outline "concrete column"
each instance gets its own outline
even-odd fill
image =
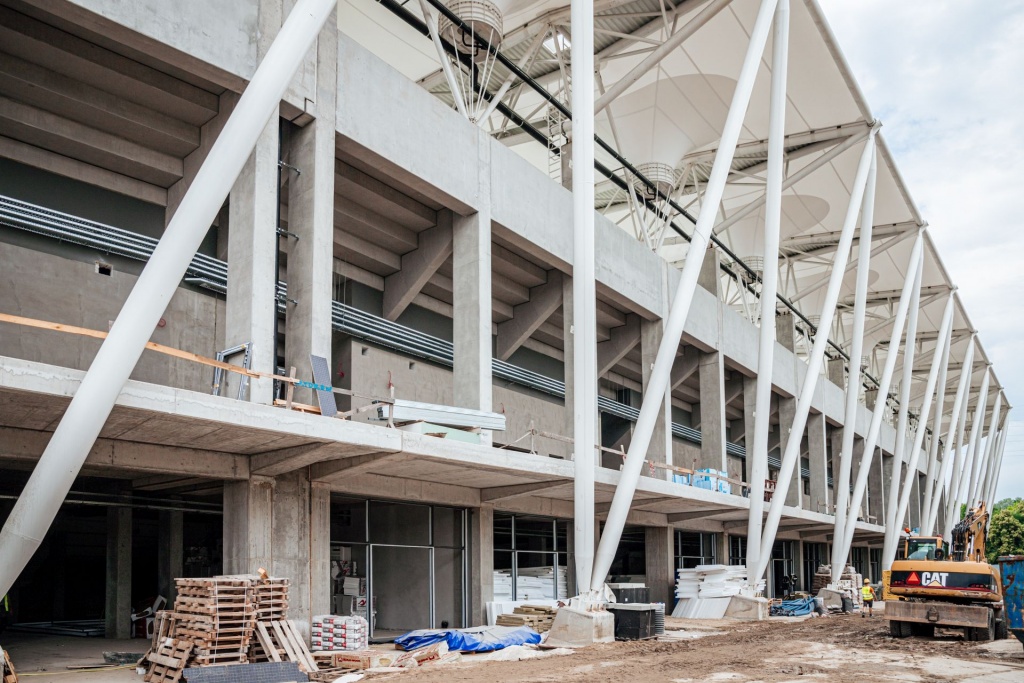
[[[179,511],[162,511],[159,515],[158,542],[158,592],[167,599],[169,605],[173,604],[176,594],[175,579],[184,577],[183,559],[184,549],[183,526],[183,513]]]
[[[275,295],[275,254],[278,242],[276,232],[277,222],[278,117],[274,115],[268,123],[231,191],[229,200],[228,261],[225,344],[227,348],[249,342],[253,344],[252,368],[264,372],[276,371],[273,347],[276,330]],[[273,382],[269,380],[249,378],[248,398],[251,402],[272,403]],[[238,378],[232,374],[228,379],[225,395],[236,396]],[[233,362],[240,363],[241,357],[236,357]]]
[[[261,567],[271,570],[273,510],[275,479],[268,477],[254,476],[246,481],[225,482],[223,489],[223,570],[225,574],[243,574],[254,573]]]
[[[671,398],[671,389],[667,389],[664,396],[661,418],[654,428],[649,449],[646,459],[651,461],[672,464]],[[664,332],[664,324],[662,320],[654,321],[641,320],[641,358],[643,386],[645,394],[650,381],[656,356],[661,343]],[[656,470],[656,477],[671,480],[671,473],[666,470]]]
[[[331,17],[317,39],[315,50],[317,58],[315,103],[307,102],[307,111],[312,110],[316,117],[303,128],[293,129],[290,138],[289,163],[299,170],[283,169],[288,176],[288,231],[297,235],[284,240],[288,250],[287,272],[288,294],[290,301],[286,303],[286,320],[285,367],[296,366],[300,378],[313,379],[309,354],[325,357],[331,368],[331,304],[333,269],[335,137],[337,80],[337,22]],[[313,391],[296,387],[294,400],[315,405]]]
[[[290,578],[289,603],[289,617],[308,640],[312,618],[310,585],[312,552],[311,544],[310,485],[307,469],[303,469],[276,477],[273,495],[271,575]],[[321,544],[318,555],[323,555],[323,548]]]
[[[883,452],[881,456],[882,464],[882,476],[883,487],[878,493],[879,504],[878,509],[882,511],[882,515],[879,519],[879,522],[884,525],[889,513],[888,508],[888,500],[887,493],[891,486],[892,477],[901,475],[900,469],[897,468],[894,476],[894,471],[895,458],[890,454]]]
[[[724,397],[724,358],[719,351],[701,354],[699,363],[701,438],[701,466],[723,471],[727,469],[726,450],[726,427]]]
[[[482,410],[492,410],[492,374],[491,370],[492,348],[491,223],[489,208],[489,137],[479,143],[480,162],[480,185],[478,212],[469,216],[453,216],[453,261],[454,281],[453,285],[454,333],[454,401],[457,406]],[[490,443],[490,434],[485,434],[485,441]],[[481,130],[480,136],[487,137]]]
[[[755,436],[755,422],[757,377],[743,377],[743,400],[744,412],[743,423],[744,445],[747,454],[746,463],[746,476],[743,480],[750,484],[754,483],[748,478],[752,470],[753,454],[752,450]]]
[[[562,285],[563,355],[564,381],[565,390],[562,434],[574,439],[575,428],[574,415],[574,357],[573,328],[574,324],[573,305],[574,298],[572,277],[563,274]]]
[[[831,463],[833,480],[832,484],[828,486],[828,496],[829,514],[834,513],[834,506],[838,495],[835,487],[838,481],[841,464],[841,458],[843,434],[844,428],[841,427],[832,429],[830,437],[831,443]]]
[[[313,481],[310,485],[310,591],[310,610],[312,615],[327,614],[332,613],[332,584],[330,567],[331,501],[330,487],[325,483]]]
[[[795,352],[796,336],[795,321],[791,311],[787,308],[778,311],[776,318],[776,341],[785,348],[791,352]]]
[[[883,469],[884,465],[879,457],[872,457],[871,462],[871,467],[868,476],[867,493],[865,505],[868,515],[876,518],[876,521],[884,523],[884,512],[883,503],[884,499],[883,490]],[[860,448],[863,449],[863,442]]]
[[[670,598],[674,592],[675,559],[674,552],[674,529],[670,527],[645,527],[645,543],[646,583],[649,589],[651,601],[664,603],[668,607],[671,603]]]
[[[810,493],[804,507],[813,512],[827,513],[829,501],[827,479],[828,456],[827,449],[828,430],[824,414],[811,413],[808,418],[807,425],[809,470],[810,474],[809,489]]]
[[[912,486],[910,502],[909,501],[907,517],[909,521],[909,525],[912,529],[920,527],[921,521],[921,500],[922,494],[921,477],[923,476],[916,472],[912,480]]]
[[[132,608],[132,509],[128,507],[108,507],[107,512],[106,591],[105,614],[105,635],[109,638],[129,638],[131,627],[130,617]]]
[[[493,601],[493,556],[493,526],[494,512],[493,505],[486,504],[470,511],[470,533],[469,540],[470,562],[470,598],[469,626],[478,626],[487,624],[486,606],[487,602]],[[571,570],[569,581],[573,581]],[[570,524],[570,534],[573,529]]]
[[[803,434],[792,434],[792,427],[795,420],[797,403],[797,397],[780,397],[778,401],[779,407],[779,453],[780,461],[787,448],[790,438],[803,440]],[[797,458],[793,481],[787,493],[786,505],[800,508],[802,497],[802,480],[800,476],[800,467],[802,458]]]
[[[865,391],[865,405],[868,410],[873,411],[875,407],[878,397],[878,393],[877,389],[869,389]]]
[[[701,266],[698,278],[698,285],[721,299],[721,280],[720,255],[713,243],[708,243],[707,252]]]
[[[840,358],[827,359],[827,378],[834,384],[845,389],[846,383],[845,363],[844,358]]]

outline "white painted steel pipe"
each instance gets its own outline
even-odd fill
[[[607,569],[592,577],[595,533],[595,481],[597,429],[597,361],[594,217],[595,213],[594,160],[594,37],[593,0],[571,0],[571,53],[573,80],[571,99],[574,125],[572,137],[573,249],[573,340],[574,482],[574,528],[577,590],[581,595],[589,588],[602,587]]]
[[[964,358],[961,374],[950,415],[950,420],[944,445],[941,465],[928,509],[928,513],[922,528],[922,534],[928,535],[934,533],[938,514],[939,500],[943,483],[948,475],[951,477],[947,489],[947,506],[954,500],[956,487],[957,471],[962,466],[962,451],[958,447],[953,456],[953,448],[958,432],[962,435],[962,424],[964,408],[969,390],[976,335],[972,334]],[[948,473],[952,463],[952,475]]]
[[[1009,419],[1009,409],[1004,420],[1004,425],[1001,431],[997,446],[995,472],[994,476],[990,479],[990,486],[987,491],[985,500],[987,504],[994,506],[996,502],[996,497],[1003,459],[1005,451],[1005,445],[1010,424]]]
[[[765,481],[768,474],[768,443],[771,410],[770,406],[776,337],[776,306],[782,197],[782,183],[784,179],[786,89],[787,85],[789,30],[789,0],[780,0],[775,10],[769,120],[769,133],[766,188],[767,201],[765,218],[759,339],[758,368],[755,401],[753,442],[748,452],[750,471],[748,478],[750,483],[746,565],[756,567],[760,558],[760,540],[762,532]]]
[[[943,349],[936,389],[935,407],[927,462],[925,490],[923,496],[923,507],[920,524],[922,533],[926,532],[925,527],[930,516],[932,499],[936,491],[940,491],[942,486],[936,483],[936,477],[939,465],[938,458],[939,446],[941,442],[942,422],[945,409],[945,400],[948,371],[951,353],[952,339],[952,325],[951,325]],[[929,527],[928,533],[932,532]]]
[[[998,437],[999,421],[1003,399],[1003,395],[1000,390],[997,394],[992,416],[989,423],[988,437],[986,443],[985,455],[979,475],[979,485],[973,501],[974,507],[984,501],[991,509],[991,501],[985,500],[983,494],[987,491],[989,478],[995,454]]]
[[[970,507],[976,495],[981,462],[983,457],[982,452],[982,441],[984,437],[985,419],[987,409],[988,397],[991,375],[991,365],[990,363],[985,372],[972,426],[972,434],[971,443],[972,457],[971,474],[968,487],[963,502]]]
[[[597,101],[595,105],[595,114],[604,109],[662,61],[698,30],[704,26],[715,16],[725,8],[733,0],[713,0],[684,26],[679,29],[625,75],[611,86]]]
[[[459,113],[468,119],[470,118],[458,83],[455,77],[440,38],[438,30],[438,20],[426,0],[420,0],[420,5],[429,34],[437,53],[444,76],[450,89],[453,100]]]
[[[290,81],[335,6],[335,0],[298,0],[199,170],[97,354],[12,511],[0,535],[0,595],[7,593],[44,537],[157,324],[256,143],[259,136],[278,105]]]
[[[859,511],[867,486],[869,474],[877,444],[883,419],[887,409],[887,400],[899,353],[899,345],[907,318],[912,297],[911,293],[916,284],[916,273],[918,269],[918,263],[922,257],[924,241],[923,228],[918,233],[907,266],[908,275],[905,279],[892,328],[889,347],[891,351],[887,356],[879,382],[876,402],[865,440],[853,493],[851,497],[844,535],[841,540],[842,550],[838,554],[839,562],[833,560],[832,569],[832,583],[839,581],[849,555]]]
[[[935,392],[938,375],[943,364],[944,348],[948,342],[952,321],[955,299],[952,293],[948,299],[944,312],[937,340],[937,344],[928,375],[922,406],[919,415],[919,421],[909,458],[905,478],[898,505],[896,519],[900,524],[907,513],[911,495],[918,477],[918,465]],[[883,550],[883,570],[890,569],[898,547],[899,533],[894,530],[887,548]]]
[[[844,420],[838,481],[834,483],[835,501],[835,516],[831,563],[834,567],[844,559],[838,557],[839,550],[843,547],[842,540],[846,531],[846,525],[850,496],[850,488],[856,420],[861,384],[861,358],[863,354],[867,291],[869,287],[873,221],[877,173],[877,150],[872,156],[861,215],[860,238],[855,291],[854,314],[848,378],[846,390]]]
[[[645,393],[628,451],[596,555],[592,584],[594,590],[600,589],[613,560],[646,456],[654,428],[661,415],[673,365],[710,237],[722,198],[767,39],[778,0],[762,0],[734,92],[691,241],[665,326],[664,335],[657,354],[650,384]]]
[[[908,322],[908,328],[904,350],[903,370],[901,383],[892,471],[886,506],[886,542],[893,533],[899,533],[895,530],[897,522],[895,518],[898,507],[899,490],[908,434],[908,414],[913,374],[913,368],[916,346],[917,324],[920,307],[920,293],[924,260],[923,255],[917,265]],[[892,346],[888,352],[894,353]]]
[[[950,494],[947,498],[947,504],[940,533],[948,540],[952,524],[952,519],[958,506],[965,479],[963,475],[964,471],[970,468],[967,459],[969,451],[965,449],[964,444],[969,407],[970,390],[972,379],[973,357],[976,341],[976,333],[972,335],[969,349],[971,353],[971,365],[965,365],[965,369],[968,373],[966,393],[964,395],[958,419],[956,442],[956,453],[952,472],[950,476]]]
[[[832,266],[832,277],[821,309],[820,318],[809,359],[805,377],[797,403],[794,421],[782,460],[780,470],[765,524],[761,541],[761,556],[753,576],[748,576],[748,581],[757,582],[765,575],[794,470],[799,463],[802,441],[810,408],[820,376],[831,327],[843,283],[846,264],[849,258],[858,217],[862,206],[872,159],[874,155],[876,126],[867,140],[861,154],[838,246]]]

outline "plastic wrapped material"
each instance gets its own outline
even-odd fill
[[[411,631],[395,639],[395,645],[406,650],[413,650],[431,645],[445,640],[449,651],[478,652],[488,652],[501,649],[513,645],[538,644],[542,637],[530,627],[508,627],[494,626],[465,629],[433,630],[429,629]]]

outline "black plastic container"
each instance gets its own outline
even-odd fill
[[[655,637],[655,606],[651,604],[630,603],[608,605],[608,611],[612,613],[615,619],[614,634],[615,639],[621,641],[649,639]]]
[[[649,604],[649,588],[644,586],[628,587],[622,587],[610,586],[612,591],[615,596],[617,603],[623,604],[638,603]]]

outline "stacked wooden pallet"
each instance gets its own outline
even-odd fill
[[[256,608],[256,620],[269,622],[286,620],[289,603],[289,590],[290,580],[286,578],[279,578],[268,577],[254,579],[254,597]]]
[[[254,642],[252,648],[252,661],[293,662],[298,664],[300,669],[307,674],[318,670],[318,666],[306,645],[303,637],[297,630],[294,623],[287,620],[269,621],[257,621]]]
[[[188,639],[194,643],[194,665],[205,665],[235,663],[245,663],[253,633],[256,610],[253,581],[244,577],[213,577],[197,579],[176,579],[177,597],[175,601],[173,617],[176,621],[175,637]]]
[[[527,626],[532,628],[539,633],[547,632],[551,628],[557,608],[538,605],[523,605],[515,607],[512,614],[499,615],[496,620],[496,625],[514,627]]]
[[[193,649],[193,643],[186,639],[163,638],[156,648],[147,653],[148,668],[143,680],[147,683],[178,683],[189,660]]]
[[[0,650],[2,653],[2,662],[0,662],[0,675],[3,683],[18,683],[18,678],[10,659],[6,651]]]

